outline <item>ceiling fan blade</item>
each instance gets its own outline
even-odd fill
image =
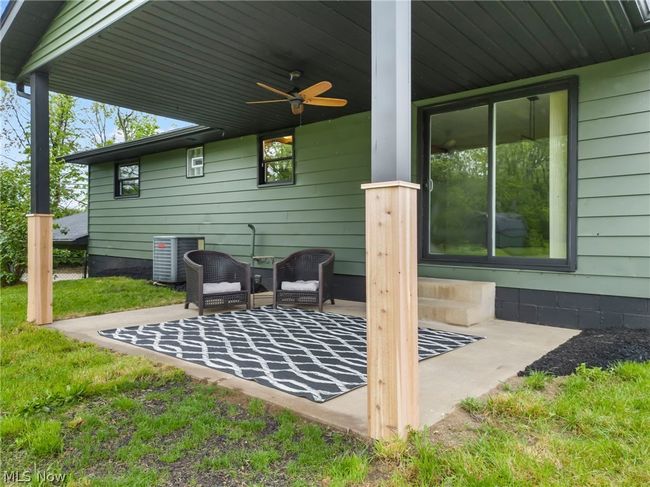
[[[286,102],[290,100],[282,99],[278,99],[276,100],[272,100],[252,101],[247,101],[246,104],[262,104],[271,103]]]
[[[318,97],[314,97],[309,100],[305,100],[304,103],[310,105],[320,106],[335,107],[343,107],[347,105],[348,101],[345,99],[336,98]]]
[[[318,96],[332,88],[332,83],[328,81],[321,81],[299,92],[299,95],[306,101]]]
[[[256,82],[256,84],[260,87],[277,94],[285,97],[288,99],[292,99],[293,97],[289,94],[280,90],[260,82]]]

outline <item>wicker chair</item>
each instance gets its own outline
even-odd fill
[[[332,280],[335,255],[333,251],[326,249],[305,249],[292,254],[285,259],[274,264],[273,283],[273,304],[274,308],[279,304],[293,304],[298,305],[303,304],[318,305],[319,310],[323,311],[323,302],[329,299],[334,304],[332,288]],[[289,291],[280,289],[283,281],[296,281],[298,280],[318,280],[319,284],[317,291]]]
[[[198,306],[200,315],[202,315],[204,308],[237,304],[245,304],[247,309],[250,309],[251,269],[249,265],[236,260],[229,255],[221,252],[202,250],[188,251],[184,256],[186,275],[186,293],[185,310],[191,302]],[[212,293],[208,294],[204,293],[204,284],[213,283],[224,283],[227,282],[239,282],[242,290]]]

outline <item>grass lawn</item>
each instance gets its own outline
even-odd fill
[[[2,289],[0,427],[3,472],[24,471],[67,475],[63,481],[40,484],[34,476],[31,485],[122,486],[181,485],[377,485],[400,486],[461,485],[465,486],[520,485],[649,485],[650,475],[650,364],[623,363],[610,371],[581,368],[572,376],[554,379],[538,374],[508,383],[488,398],[466,399],[459,410],[434,427],[414,435],[409,440],[372,444],[303,420],[290,413],[213,385],[193,381],[176,369],[156,365],[143,358],[121,355],[69,339],[56,331],[25,324],[25,286]],[[56,319],[181,302],[183,295],[142,281],[116,278],[56,282],[54,286],[54,310]]]
[[[363,477],[368,467],[367,444],[346,435],[303,421],[286,411],[272,410],[259,400],[248,400],[235,393],[216,386],[192,381],[180,370],[155,365],[144,358],[121,355],[69,339],[57,331],[25,323],[26,287],[23,285],[2,289],[2,362],[0,399],[3,472],[35,471],[64,474],[69,485],[133,486],[172,485],[308,485],[327,477],[334,485]],[[146,282],[122,278],[104,278],[54,283],[54,315],[58,319],[183,302],[184,295]]]

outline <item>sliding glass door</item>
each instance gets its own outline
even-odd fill
[[[488,106],[479,106],[466,109],[431,115],[429,193],[430,202],[429,253],[434,254],[461,255],[487,255],[488,167]]]
[[[427,260],[510,267],[544,267],[571,268],[575,242],[575,222],[572,218],[575,210],[575,124],[575,82],[572,79],[429,108],[422,111],[422,121],[424,128],[423,174],[425,191],[423,201],[423,258]]]

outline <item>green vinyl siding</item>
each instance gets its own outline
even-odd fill
[[[60,11],[52,22],[23,67],[20,78],[53,60],[98,33],[117,20],[128,14],[144,4],[146,0],[79,0],[65,2]]]
[[[113,195],[113,163],[91,166],[90,207],[90,237],[89,250],[91,254],[151,259],[152,236],[161,234],[206,236],[206,248],[227,252],[245,260],[250,252],[251,234],[246,224],[251,223],[257,227],[256,250],[257,255],[285,256],[291,252],[306,247],[328,247],[336,251],[336,272],[346,274],[364,274],[364,202],[360,184],[370,179],[370,165],[368,148],[370,140],[369,114],[364,113],[343,118],[334,122],[328,121],[296,128],[295,141],[296,163],[296,184],[290,186],[257,188],[257,137],[249,136],[205,144],[205,176],[197,179],[185,179],[185,149],[180,149],[141,158],[141,197],[129,200],[114,200]]]
[[[295,134],[296,184],[292,186],[257,188],[256,135],[205,144],[205,177],[196,179],[185,179],[185,149],[142,157],[141,162],[141,197],[127,200],[113,199],[113,164],[99,164],[91,167],[89,225],[91,254],[151,259],[151,237],[160,234],[206,235],[208,248],[229,252],[242,259],[249,255],[250,235],[246,223],[257,225],[257,254],[284,256],[302,247],[329,247],[337,251],[336,273],[364,275],[364,196],[358,185],[370,179],[370,116],[366,113],[298,127]],[[422,106],[570,75],[579,75],[578,213],[577,238],[578,259],[576,272],[557,272],[424,264],[419,265],[420,276],[491,281],[499,286],[627,296],[650,297],[650,53],[616,61],[415,103]],[[414,169],[417,165],[416,135],[419,127],[414,123]]]

